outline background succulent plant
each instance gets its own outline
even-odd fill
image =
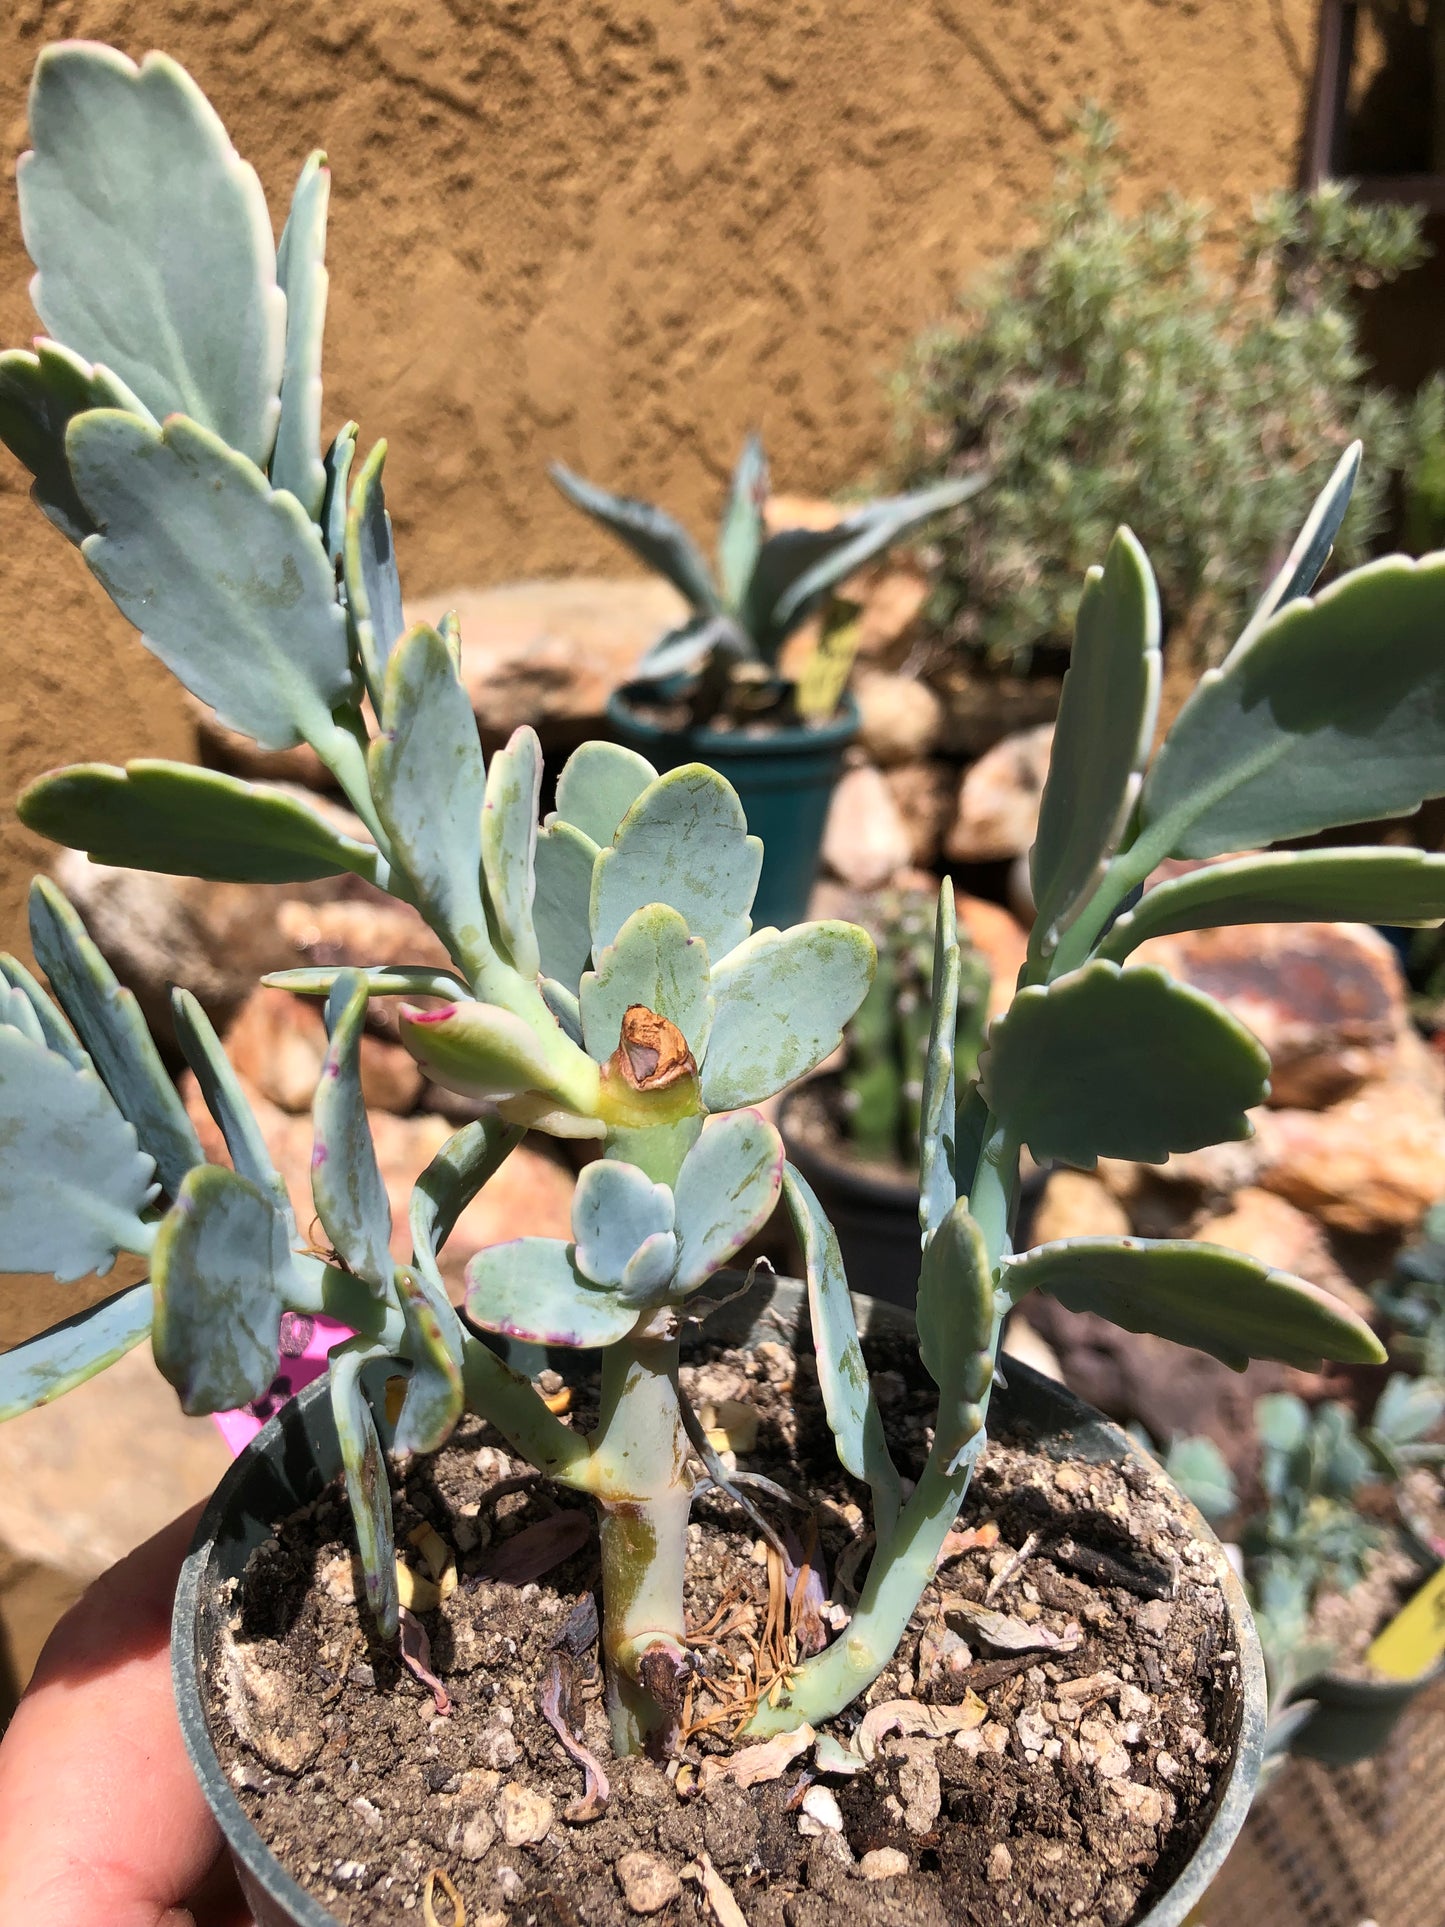
[[[1086,580],[1032,869],[1038,917],[1021,991],[965,1086],[955,1051],[963,960],[948,887],[937,904],[920,1126],[919,1353],[940,1394],[931,1444],[908,1489],[886,1443],[833,1231],[756,1105],[821,1062],[864,997],[875,965],[871,940],[844,922],[751,929],[761,851],[728,784],[699,764],[658,776],[640,757],[601,743],[577,751],[540,822],[541,752],[526,727],[486,763],[457,666],[455,624],[406,626],[376,447],[356,472],[350,424],[324,450],[317,431],[325,169],[312,157],[276,253],[257,186],[194,84],[173,64],[71,42],[41,57],[19,184],[41,315],[63,341],[4,358],[4,438],[30,463],[39,499],[152,649],[229,724],[271,748],[309,742],[355,807],[354,835],[269,787],[162,762],[60,770],[25,793],[29,825],[109,861],[250,881],[351,871],[416,906],[444,943],[451,965],[287,972],[274,981],[325,998],[330,1045],[314,1103],[313,1199],[328,1248],[303,1239],[244,1096],[198,1005],[178,992],[175,1028],[232,1160],[208,1165],[134,1009],[58,892],[37,884],[31,934],[51,995],[11,959],[0,1004],[0,1252],[6,1265],[72,1277],[132,1251],[149,1259],[150,1279],[0,1359],[0,1412],[51,1398],[145,1337],[192,1412],[242,1403],[271,1382],[282,1314],[328,1312],[356,1333],[331,1354],[331,1391],[370,1609],[385,1637],[399,1625],[384,1446],[434,1449],[465,1407],[481,1413],[542,1472],[593,1497],[600,1522],[610,1709],[618,1748],[669,1743],[689,1662],[682,1592],[696,1427],[678,1382],[679,1329],[781,1195],[803,1244],[819,1385],[842,1465],[873,1494],[875,1552],[846,1635],[770,1683],[749,1715],[755,1733],[827,1718],[862,1693],[888,1661],[930,1576],[981,1447],[1002,1317],[1032,1288],[1241,1363],[1383,1356],[1369,1329],[1325,1294],[1240,1255],[1195,1244],[1094,1238],[1013,1252],[1019,1157],[1155,1159],[1244,1134],[1267,1087],[1264,1051],[1219,1005],[1128,958],[1145,934],[1211,923],[1345,914],[1408,923],[1445,914],[1445,859],[1392,849],[1253,856],[1182,876],[1120,910],[1166,855],[1212,856],[1408,808],[1445,783],[1445,560],[1379,563],[1309,599],[1347,500],[1358,453],[1344,460],[1226,665],[1204,678],[1145,777],[1158,689],[1158,600],[1143,551],[1125,531]],[[596,1139],[603,1155],[577,1186],[570,1241],[529,1239],[482,1253],[468,1268],[472,1327],[603,1352],[600,1422],[578,1433],[456,1315],[436,1261],[456,1217],[528,1128]],[[369,998],[405,996],[402,1037],[433,1076],[486,1101],[486,1115],[453,1136],[415,1186],[402,1261],[360,1091],[359,1042]],[[407,1382],[394,1431],[369,1401],[371,1367]]]

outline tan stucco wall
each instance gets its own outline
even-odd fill
[[[911,334],[940,311],[969,271],[1015,241],[1079,100],[1097,97],[1119,118],[1141,190],[1169,184],[1234,203],[1292,178],[1313,36],[1314,0],[335,0],[314,9],[273,0],[14,0],[0,11],[0,129],[8,165],[24,143],[24,92],[38,46],[64,33],[171,51],[199,78],[261,176],[279,218],[305,151],[323,143],[333,166],[328,427],[353,414],[393,445],[387,483],[409,592],[618,563],[616,552],[554,497],[542,468],[556,454],[603,481],[657,494],[695,523],[710,519],[729,460],[748,425],[762,424],[779,487],[821,491],[847,484],[886,452],[888,411],[880,381]],[[23,781],[60,760],[185,753],[189,735],[171,688],[90,584],[80,561],[30,507],[16,464],[0,454],[0,943],[18,940],[24,882],[44,851],[15,827],[8,802]],[[18,344],[32,333],[13,192],[0,198],[0,339]]]

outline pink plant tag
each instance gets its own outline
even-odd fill
[[[329,1352],[338,1343],[352,1336],[350,1329],[321,1316],[305,1316],[288,1312],[281,1317],[280,1368],[268,1390],[258,1399],[239,1409],[214,1414],[214,1421],[233,1456],[238,1455],[285,1402],[324,1372]]]

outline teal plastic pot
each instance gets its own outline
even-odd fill
[[[1313,1702],[1313,1709],[1289,1741],[1288,1751],[1334,1766],[1351,1766],[1383,1750],[1405,1710],[1419,1693],[1445,1675],[1445,1660],[1410,1680],[1367,1680],[1330,1672],[1301,1683],[1290,1696],[1290,1703]]]
[[[699,761],[714,769],[732,785],[741,799],[750,832],[763,838],[764,862],[752,916],[754,929],[773,925],[784,929],[804,919],[817,872],[828,809],[846,750],[858,732],[859,712],[851,694],[846,695],[837,717],[817,726],[784,725],[753,733],[705,728],[667,729],[644,720],[632,707],[635,700],[664,693],[654,684],[635,682],[624,685],[608,699],[607,718],[616,737],[662,771]]]
[[[252,1551],[273,1533],[274,1525],[316,1498],[340,1472],[340,1456],[325,1379],[317,1380],[287,1403],[235,1460],[201,1517],[178,1587],[172,1630],[173,1680],[184,1742],[231,1855],[257,1927],[335,1927],[335,1917],[293,1880],[265,1846],[240,1804],[214,1750],[203,1683],[219,1638],[234,1608],[230,1583],[240,1579]],[[1222,1864],[1246,1817],[1262,1765],[1265,1721],[1265,1678],[1261,1650],[1246,1600],[1212,1529],[1190,1508],[1191,1523],[1224,1593],[1234,1654],[1231,1765],[1215,1791],[1215,1808],[1191,1858],[1165,1875],[1168,1883],[1130,1927],[1182,1927]],[[1038,1450],[1054,1458],[1100,1463],[1146,1462],[1131,1438],[1058,1384],[1011,1360],[1006,1383],[996,1390],[996,1409],[1005,1421],[1030,1427]],[[792,1280],[767,1278],[710,1316],[707,1337],[745,1344],[795,1332],[799,1350],[811,1349],[804,1290]],[[911,1321],[893,1307],[856,1299],[861,1331],[912,1329]]]

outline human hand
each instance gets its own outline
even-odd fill
[[[195,1510],[173,1523],[101,1577],[56,1626],[0,1747],[0,1927],[210,1927],[252,1927],[220,1838],[184,1748],[173,1697],[169,1652],[171,1611],[179,1570],[195,1528]]]

